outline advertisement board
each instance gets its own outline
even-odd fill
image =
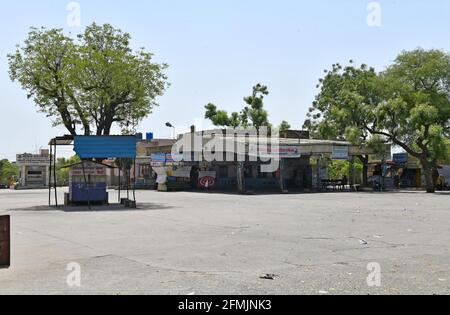
[[[200,171],[199,174],[198,187],[203,189],[214,188],[216,185],[216,172],[212,171]]]
[[[276,145],[270,146],[263,144],[251,144],[249,148],[249,156],[256,156],[261,158],[274,159],[288,159],[301,158],[302,154],[301,153],[301,146],[280,146]]]
[[[22,155],[18,155],[16,156],[16,160],[17,164],[22,166],[35,165],[49,165],[50,163],[50,158],[49,156],[37,155],[26,154]]]
[[[396,164],[402,165],[406,165],[408,162],[408,157],[409,157],[407,153],[398,153],[393,155],[393,162]]]
[[[349,146],[333,146],[332,155],[332,159],[335,160],[345,160],[345,161],[349,160]]]

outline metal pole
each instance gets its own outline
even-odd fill
[[[121,169],[119,166],[118,170],[119,169],[119,183],[118,198],[118,202],[121,203]]]
[[[55,197],[55,201],[56,207],[58,207],[58,203],[57,188],[57,176],[56,172],[57,170],[56,166],[57,158],[57,148],[56,141],[54,141],[54,172],[53,177],[54,175],[54,181]]]
[[[52,164],[53,154],[52,141],[50,144],[50,163],[48,177],[48,198],[49,208],[51,205],[51,190],[52,184],[51,186],[52,172]]]
[[[134,176],[133,191],[133,197],[135,203],[136,201],[136,176],[137,178],[136,173],[136,158],[134,158]]]
[[[87,194],[88,202],[88,207],[89,211],[91,209],[90,200],[90,194],[88,182],[86,176],[84,160],[82,160],[82,166],[83,174],[85,185],[86,190]]]
[[[280,159],[280,185],[281,191],[283,194],[286,190],[284,180],[284,159]]]
[[[351,190],[353,190],[354,189],[356,180],[355,179],[355,158],[353,155],[350,160],[349,177],[350,177],[349,181]]]
[[[131,199],[130,198],[130,193],[129,189],[130,181],[131,169],[130,169],[126,171],[127,187],[127,200]]]
[[[321,173],[322,161],[320,156],[317,160],[317,168],[316,172],[317,180],[317,189],[320,193],[322,190],[322,184]]]

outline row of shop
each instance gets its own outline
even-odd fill
[[[222,130],[185,134],[177,140],[165,139],[153,139],[151,134],[145,140],[141,137],[137,137],[135,162],[128,174],[123,174],[115,165],[114,160],[105,160],[102,165],[94,166],[105,187],[114,188],[132,187],[138,189],[157,189],[161,191],[184,190],[211,190],[248,192],[249,191],[303,191],[322,190],[324,182],[330,181],[325,161],[333,160],[348,161],[350,165],[349,174],[340,180],[341,185],[350,186],[362,183],[362,179],[356,175],[352,166],[357,156],[373,154],[370,150],[341,141],[311,140],[306,132],[290,132],[283,138],[266,138],[239,134],[233,135],[222,134]],[[372,185],[379,184],[387,188],[419,188],[423,186],[424,180],[419,161],[406,154],[394,154],[391,160],[390,147],[387,146],[383,161],[371,163],[369,170]],[[42,150],[39,155],[25,154],[17,155],[17,163],[20,169],[19,189],[47,188],[53,184],[54,156],[49,150]],[[198,136],[202,142],[200,149],[188,149],[173,155],[174,148],[181,138],[188,138]],[[212,139],[223,143],[218,150],[214,151],[214,155],[224,159],[211,159],[211,150],[206,150]],[[444,167],[436,177],[443,178],[444,185],[450,181],[447,177],[448,169]],[[239,146],[246,147],[245,151],[236,154],[234,149]],[[267,164],[275,161],[276,167],[267,172]],[[276,143],[276,148],[267,148],[267,143]],[[81,177],[79,166],[77,175]],[[85,180],[79,177],[79,181]]]
[[[175,140],[170,147],[165,142],[162,148],[160,144],[161,140],[143,140],[138,142],[138,152],[151,154],[142,155],[138,154],[136,172],[131,175],[137,181],[137,188],[167,190],[189,190],[193,189],[248,192],[253,191],[304,191],[321,189],[323,180],[327,179],[326,165],[322,161],[326,159],[342,160],[349,161],[352,166],[355,156],[373,153],[366,149],[352,145],[348,142],[334,141],[310,140],[308,134],[296,132],[289,138],[266,139],[259,137],[250,137],[243,135],[222,135],[220,131],[195,134],[203,140],[201,150],[186,150],[181,153],[182,157],[171,155]],[[213,138],[224,144],[219,146],[222,151],[215,151],[213,155],[225,158],[212,160],[209,156],[212,152],[204,150]],[[276,154],[269,154],[267,148],[261,149],[261,143],[276,143]],[[349,186],[361,181],[354,176],[351,168],[347,178]],[[243,145],[246,149],[245,153],[237,154],[226,149]],[[276,168],[267,171],[267,165],[275,162]],[[252,150],[251,146],[259,146],[257,150]],[[182,136],[190,138],[192,134]]]

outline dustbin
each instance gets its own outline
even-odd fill
[[[10,265],[10,216],[0,216],[0,268],[8,268]]]

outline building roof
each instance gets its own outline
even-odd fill
[[[136,136],[75,136],[74,150],[81,159],[91,159],[96,158],[100,159],[115,158],[136,158],[136,144],[137,140]]]
[[[54,138],[50,140],[49,145],[63,146],[67,146],[72,145],[74,140],[74,136],[68,135],[64,135],[66,136],[58,137]]]
[[[211,131],[196,132],[194,136],[203,137],[203,149],[209,145],[214,146],[214,142],[210,143],[214,138],[214,141],[222,141],[225,143],[224,147],[225,151],[229,148],[234,148],[234,144],[238,143],[244,145],[275,145],[291,147],[290,146],[298,148],[299,152],[304,155],[311,155],[332,154],[335,147],[349,147],[349,155],[353,156],[374,154],[374,151],[366,147],[353,144],[345,141],[329,140],[303,139],[273,137],[267,136],[259,136],[254,133],[245,134],[245,132],[239,131],[234,134],[232,132],[228,134],[222,132],[222,130],[213,130]],[[189,133],[183,136],[190,137],[193,135]],[[181,141],[184,139],[178,139]]]
[[[117,168],[108,164],[94,161],[85,161],[87,162],[98,165],[106,167],[112,169]],[[81,165],[84,163],[82,162],[79,162],[75,163],[63,166],[61,169],[65,169]]]
[[[175,144],[177,140],[171,139],[154,139],[150,140],[138,140],[138,145],[148,145],[156,147],[160,147],[171,146]]]

